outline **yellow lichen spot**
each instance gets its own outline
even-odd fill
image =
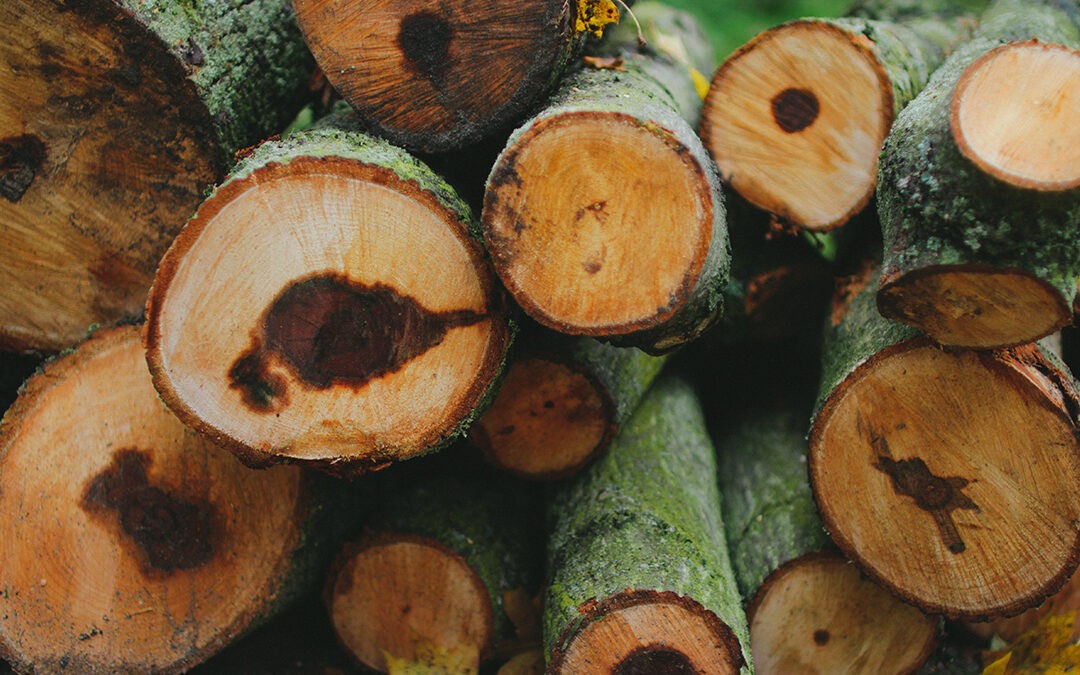
[[[604,27],[609,24],[618,22],[620,14],[617,5],[611,0],[577,0],[577,13],[575,27],[576,32],[590,32],[597,37],[602,37]]]
[[[415,655],[411,658],[400,658],[388,652],[384,652],[389,675],[477,675],[479,668],[479,651],[475,645],[461,644],[447,648],[428,642],[417,640],[415,647]]]

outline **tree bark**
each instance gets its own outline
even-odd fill
[[[898,118],[882,152],[878,207],[886,246],[878,305],[884,316],[914,325],[944,345],[995,349],[1029,342],[1054,332],[1069,322],[1080,269],[1080,248],[1074,244],[1080,232],[1080,192],[1075,189],[1055,189],[1051,183],[1039,188],[989,175],[958,148],[950,122],[956,107],[954,94],[966,71],[1006,42],[1033,38],[1072,45],[1080,44],[1076,18],[1080,12],[1072,0],[1033,3],[999,0],[987,10],[979,30],[936,71],[928,87]],[[1038,128],[1050,120],[1032,108],[1028,91],[1018,88],[1014,94],[996,93],[991,113],[986,104],[970,106],[1008,123],[1021,109],[1025,127]],[[1035,155],[1033,162],[1054,165],[1053,153],[1069,152],[1073,144],[1065,143],[1058,148],[1024,143],[1016,151]],[[1068,104],[1065,89],[1037,96],[1048,111]],[[1074,53],[1064,60],[1072,64],[1073,78],[1080,77],[1080,57]],[[1013,143],[1022,132],[1002,129],[1004,142]],[[971,129],[976,146],[980,131]],[[977,86],[972,95],[978,104]]]
[[[286,0],[256,0],[244,3],[183,3],[176,0],[12,0],[0,8],[0,21],[9,39],[0,48],[0,237],[0,345],[7,349],[56,351],[77,343],[91,326],[140,317],[157,262],[209,187],[223,176],[233,152],[281,130],[298,110],[313,66]]]
[[[656,384],[604,456],[558,491],[551,505],[553,528],[549,543],[551,581],[545,601],[545,639],[551,673],[600,672],[604,673],[673,672],[737,673],[750,671],[745,619],[727,553],[717,489],[714,451],[706,433],[701,410],[689,385],[667,377]]]
[[[626,422],[665,363],[666,357],[650,356],[635,348],[614,347],[587,337],[562,336],[536,326],[515,345],[516,353],[491,407],[470,430],[470,437],[491,464],[526,478],[549,480],[565,478],[579,471],[606,450],[613,437]]]
[[[331,551],[327,541],[343,538],[355,520],[340,493],[328,481],[295,467],[280,467],[264,473],[249,471],[231,455],[185,427],[161,404],[147,374],[137,326],[101,330],[73,351],[43,366],[5,417],[0,438],[0,470],[6,478],[0,500],[3,527],[0,563],[6,574],[0,598],[0,655],[21,672],[181,672],[200,662],[309,591],[320,579]]]
[[[843,225],[870,202],[876,184],[878,155],[895,116],[921,89],[952,46],[966,35],[970,23],[957,18],[965,10],[955,2],[934,0],[895,6],[878,2],[862,4],[842,19],[813,18],[788,22],[760,34],[729,57],[714,75],[702,116],[701,135],[720,168],[721,175],[747,200],[793,226],[822,231]]]
[[[295,0],[298,19],[312,52],[330,81],[374,132],[414,151],[441,152],[465,146],[517,122],[552,89],[580,51],[586,34],[577,25],[581,3],[550,0],[541,3],[482,5],[462,1],[396,3],[383,0],[353,0],[344,4],[319,0]]]
[[[536,493],[522,484],[483,467],[443,467],[388,480],[381,490],[378,509],[367,522],[368,532],[359,543],[347,546],[337,559],[326,590],[327,605],[339,639],[362,665],[384,672],[412,664],[436,665],[453,663],[472,671],[499,651],[506,655],[536,644],[539,634],[520,636],[519,631],[530,623],[538,629],[539,616],[530,603],[540,586],[543,537],[534,514]]]
[[[687,89],[666,82],[693,81],[688,66],[674,57],[654,52],[638,53],[616,46],[620,61],[608,56],[566,79],[545,109],[513,133],[489,176],[482,219],[485,238],[499,276],[522,308],[541,324],[560,332],[596,337],[656,354],[670,351],[700,335],[719,315],[730,260],[722,192],[714,165],[687,120],[695,117],[701,101],[678,101],[671,91]],[[689,42],[695,34],[688,32],[653,38],[650,44]],[[667,74],[661,83],[654,75],[661,66]]]
[[[1080,473],[1080,450],[1076,435],[1078,398],[1071,374],[1047,351],[1035,344],[1001,351],[943,351],[910,327],[882,319],[873,304],[876,287],[871,283],[834,314],[824,347],[821,401],[811,430],[809,462],[811,481],[823,520],[837,545],[869,574],[900,597],[931,613],[970,619],[1015,614],[1042,601],[1066,581],[1080,559],[1080,538],[1073,524],[1080,513],[1080,500],[1074,488]]]
[[[471,214],[446,183],[402,150],[348,128],[346,117],[326,122],[326,126],[262,145],[236,167],[228,180],[209,197],[163,259],[148,306],[147,346],[150,368],[163,399],[184,420],[253,465],[292,460],[344,475],[361,472],[442,447],[461,434],[490,398],[493,382],[501,369],[510,334],[501,294],[478,241],[473,237]]]
[[[897,599],[865,577],[831,545],[814,503],[806,471],[805,415],[792,408],[780,411],[762,410],[719,432],[718,447],[720,486],[734,571],[741,591],[748,603],[750,641],[757,673],[840,672],[857,664],[861,671],[880,673],[911,673],[932,653],[938,623]]]

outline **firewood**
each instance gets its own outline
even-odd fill
[[[429,672],[476,672],[478,665],[500,650],[514,652],[539,642],[539,611],[532,603],[541,583],[543,538],[540,528],[541,519],[534,516],[535,494],[521,483],[481,466],[446,466],[444,461],[438,470],[409,471],[405,478],[387,477],[377,511],[367,519],[368,533],[357,543],[346,546],[335,563],[326,588],[326,603],[339,640],[363,666],[384,672],[413,672],[422,665],[443,667]],[[519,630],[532,626],[531,643],[519,641]]]
[[[587,32],[581,8],[602,3],[553,0],[480,6],[463,0],[406,2],[382,0],[351,0],[343,3],[324,0],[294,0],[298,19],[313,54],[332,84],[357,111],[374,132],[414,151],[439,152],[461,147],[515,123],[550,90],[580,50]],[[618,11],[609,3],[614,14],[606,19],[617,19]]]
[[[899,115],[882,153],[878,206],[886,248],[878,304],[884,316],[916,326],[944,345],[991,348],[1023,344],[1054,332],[1070,321],[1080,268],[1080,178],[1075,125],[1080,65],[1080,52],[1041,41],[1080,46],[1079,8],[1074,0],[1039,2],[999,0],[988,9],[973,39],[959,48],[935,73],[927,88]],[[1001,44],[1035,37],[1041,42],[1002,48]],[[1010,78],[1004,90],[1002,76]]]
[[[792,225],[812,230],[828,230],[842,225],[867,205],[875,191],[878,156],[895,115],[919,92],[953,43],[966,34],[967,22],[957,19],[960,3],[944,0],[921,2],[864,2],[842,19],[815,18],[794,20],[763,32],[732,54],[715,73],[702,116],[701,135],[725,178],[746,199]]]
[[[5,38],[0,48],[0,289],[0,347],[56,351],[77,343],[91,326],[141,315],[156,266],[171,240],[197,206],[207,188],[223,176],[233,152],[282,129],[301,106],[312,63],[286,0],[193,3],[176,0],[9,0],[0,9]]]
[[[974,634],[988,640],[995,635],[1008,642],[1012,642],[1047,616],[1070,614],[1076,616],[1080,608],[1080,575],[1074,574],[1062,589],[1039,606],[1016,616],[987,622],[966,622],[965,626]],[[1073,640],[1080,638],[1080,624],[1074,628]]]
[[[500,278],[524,310],[540,323],[559,332],[597,337],[654,353],[669,351],[699,336],[718,316],[729,264],[724,202],[714,165],[691,127],[700,109],[700,97],[694,93],[692,71],[708,70],[705,64],[688,64],[680,58],[701,50],[671,46],[666,54],[647,46],[638,51],[636,38],[613,32],[609,37],[623,40],[609,47],[604,59],[566,79],[546,108],[512,134],[490,175],[482,217],[484,236]],[[704,39],[686,17],[668,23],[643,21],[651,45],[681,45]],[[691,92],[676,100],[673,92]]]
[[[784,410],[761,410],[720,431],[717,439],[721,495],[734,571],[744,598],[749,601],[748,614],[751,647],[756,673],[836,673],[855,666],[867,673],[911,673],[931,655],[938,622],[896,598],[871,581],[835,550],[826,534],[814,504],[806,469],[805,415],[791,408]]]
[[[1071,375],[1048,350],[1034,344],[999,351],[943,350],[911,327],[883,319],[874,308],[875,284],[868,284],[850,303],[837,309],[826,339],[820,405],[810,433],[810,479],[823,520],[837,545],[867,572],[894,593],[930,613],[975,620],[1016,614],[1043,601],[1069,578],[1080,560],[1080,497],[1075,488],[1080,476],[1080,442],[1077,438],[1078,395]]]
[[[616,347],[585,337],[560,336],[536,327],[519,343],[491,407],[470,429],[470,438],[490,463],[523,477],[544,480],[560,479],[576,473],[606,449],[617,432],[626,422],[663,366],[666,358],[650,356],[635,348]]]
[[[548,547],[551,582],[545,598],[544,633],[550,673],[750,672],[746,622],[726,549],[717,485],[714,449],[708,438],[701,409],[691,388],[681,381],[666,376],[655,385],[604,456],[560,488],[551,505],[553,528]]]
[[[323,127],[259,146],[204,203],[163,259],[148,305],[147,354],[154,382],[166,403],[184,420],[253,465],[289,460],[344,474],[361,472],[433,450],[461,434],[487,398],[508,346],[509,330],[497,284],[479,241],[470,235],[471,213],[444,181],[404,151],[347,127],[351,116],[330,119]]]
[[[332,512],[342,525],[352,521],[346,510],[333,507],[323,479],[293,466],[253,472],[213,443],[182,425],[159,400],[148,375],[138,327],[101,330],[72,352],[50,362],[30,380],[0,427],[0,513],[3,517],[0,569],[6,570],[0,600],[0,655],[21,672],[181,672],[205,659],[312,588],[326,561],[325,538],[339,533],[324,517]]]

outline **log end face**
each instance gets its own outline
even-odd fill
[[[910,273],[891,276],[880,284],[877,299],[878,309],[884,317],[912,325],[926,333],[941,345],[967,348],[990,349],[1030,343],[1055,332],[1072,321],[1071,302],[1051,285],[1025,271],[968,265],[927,267]]]
[[[852,35],[830,23],[800,20],[766,31],[737,51],[717,71],[704,104],[700,133],[726,180],[747,200],[797,226],[815,230],[827,230],[843,224],[867,204],[874,191],[877,175],[877,158],[893,117],[892,85],[863,35]]]
[[[987,53],[965,70],[955,90],[951,108],[951,132],[961,152],[981,169],[1001,181],[1022,188],[1044,191],[1062,191],[1080,187],[1080,125],[1076,122],[1080,107],[1080,51],[1062,45],[1031,41],[1006,45]]]

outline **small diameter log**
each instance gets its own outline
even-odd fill
[[[545,646],[549,654],[549,673],[729,673],[750,672],[746,623],[727,553],[717,488],[714,450],[708,438],[700,406],[688,385],[669,377],[656,383],[605,455],[558,491],[550,507],[554,526],[548,543],[551,581],[545,600],[544,619]]]
[[[206,433],[254,466],[289,459],[341,473],[355,473],[430,451],[460,435],[487,396],[506,351],[510,334],[498,288],[479,242],[469,233],[471,215],[449,186],[418,161],[389,144],[333,124],[348,124],[345,116],[330,125],[259,146],[206,201],[163,259],[148,305],[147,355],[154,381],[164,400],[185,422]]]
[[[352,522],[329,502],[314,476],[292,466],[255,473],[203,437],[183,426],[159,400],[148,375],[137,326],[100,331],[71,353],[49,363],[28,382],[22,395],[4,418],[0,439],[0,473],[5,478],[0,495],[0,569],[5,570],[0,600],[0,655],[21,672],[181,672],[205,659],[312,588],[326,561],[325,537],[336,536],[322,518],[331,513],[343,523]]]
[[[1079,10],[1073,0],[1040,2],[998,0],[988,9],[978,31],[940,67],[923,93],[899,116],[882,153],[878,201],[885,251],[878,305],[884,316],[916,326],[944,345],[994,349],[1029,342],[1056,331],[1069,322],[1080,269],[1080,161],[1075,124],[1080,78],[1080,52],[1047,42],[1080,46]],[[1036,37],[1040,41],[1002,47],[1003,43]]]
[[[842,225],[867,205],[874,193],[877,177],[878,155],[895,116],[923,87],[952,44],[966,34],[965,22],[957,20],[958,3],[944,0],[890,4],[865,3],[843,19],[804,19],[788,22],[760,34],[729,57],[714,75],[702,115],[701,136],[718,164],[722,176],[747,200],[793,226],[814,230],[827,230]]]
[[[5,34],[0,57],[0,347],[56,351],[79,342],[90,326],[141,315],[156,266],[172,239],[203,198],[206,189],[223,176],[233,152],[282,129],[300,107],[312,66],[287,0],[256,0],[242,3],[163,0],[9,0],[0,9]]]
[[[294,0],[298,20],[312,52],[328,79],[376,133],[414,151],[439,152],[459,148],[515,123],[551,89],[582,46],[586,27],[581,23],[583,7],[599,3],[558,0],[521,3],[476,4],[465,0],[396,2],[388,0]],[[617,20],[618,11],[609,3]]]
[[[861,574],[859,569],[835,551],[824,529],[813,500],[806,469],[805,415],[787,409],[779,412],[760,410],[719,433],[718,447],[720,487],[733,566],[743,597],[750,601],[747,613],[756,673],[837,673],[850,668],[869,673],[911,673],[926,661],[933,648],[938,622],[894,597]]]
[[[454,467],[449,476],[445,470],[407,476],[408,480],[390,480],[378,510],[368,522],[369,532],[358,544],[347,546],[338,558],[326,589],[326,603],[339,640],[363,666],[384,672],[412,673],[425,664],[433,672],[471,673],[498,650],[512,652],[536,645],[539,639],[539,616],[531,601],[540,586],[543,538],[530,489],[483,466]],[[530,633],[531,644],[517,640],[522,631]]]
[[[616,347],[585,337],[572,337],[547,334],[522,347],[511,363],[490,408],[470,430],[470,439],[480,448],[489,463],[527,478],[550,480],[564,478],[580,470],[607,448],[615,434],[626,422],[663,366],[666,358],[650,356],[635,348]]]
[[[1080,443],[1077,439],[1078,398],[1071,374],[1047,351],[1035,344],[1001,351],[944,351],[909,327],[882,319],[873,304],[876,288],[871,284],[835,316],[825,346],[820,406],[811,430],[809,462],[811,481],[822,517],[836,544],[861,567],[897,595],[930,613],[975,620],[1015,614],[1038,604],[1064,584],[1080,561],[1080,496],[1075,489],[1080,476]]]
[[[559,332],[602,338],[653,353],[667,352],[699,336],[719,315],[730,261],[723,198],[715,167],[687,119],[695,119],[701,103],[696,93],[677,101],[671,91],[693,91],[691,67],[669,54],[612,47],[621,57],[598,62],[612,67],[587,67],[566,80],[546,108],[512,135],[489,176],[482,218],[484,236],[499,276],[524,310],[540,323]],[[684,44],[700,37],[695,31],[652,36],[650,44]],[[680,79],[689,86],[674,86]]]

